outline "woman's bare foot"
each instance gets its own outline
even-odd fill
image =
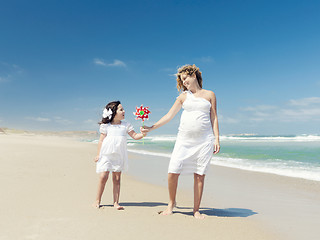
[[[166,216],[168,215],[172,215],[173,213],[173,208],[176,207],[176,203],[172,204],[169,203],[167,209],[163,211],[160,211],[159,214],[162,215]]]
[[[206,217],[198,211],[197,211],[195,212],[194,213],[194,217],[197,219],[203,219]]]
[[[114,208],[116,208],[118,210],[124,210],[124,207],[120,206],[118,203],[114,203]]]
[[[93,206],[91,207],[98,209],[100,208],[100,203],[101,202],[97,201],[91,205]]]
[[[166,210],[162,211],[159,212],[159,214],[164,216],[171,215],[173,214],[172,210],[168,208]]]

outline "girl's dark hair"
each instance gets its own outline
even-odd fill
[[[100,126],[102,124],[106,124],[112,122],[115,116],[117,111],[118,105],[122,104],[121,103],[120,101],[111,101],[113,102],[109,102],[106,106],[105,109],[109,110],[110,108],[112,112],[112,115],[110,119],[108,118],[101,118],[103,119],[99,122]]]

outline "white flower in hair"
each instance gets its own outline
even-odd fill
[[[102,117],[105,118],[111,119],[113,111],[112,113],[112,111],[109,107],[108,111],[106,108],[103,110],[103,114]]]

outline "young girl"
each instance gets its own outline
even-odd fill
[[[113,189],[114,207],[119,210],[125,209],[119,205],[120,187],[121,172],[127,169],[128,165],[127,148],[127,141],[126,134],[129,134],[133,139],[138,140],[144,137],[146,134],[140,133],[136,133],[130,123],[123,121],[125,117],[125,112],[123,107],[119,101],[114,101],[107,104],[103,112],[103,117],[100,123],[100,137],[98,145],[98,153],[95,159],[96,165],[96,172],[100,174],[96,199],[96,202],[92,205],[96,208],[100,207],[101,198],[110,172],[112,172],[113,184]]]
[[[177,99],[172,107],[167,114],[151,127],[146,126],[141,131],[145,133],[158,128],[169,122],[179,111],[182,107],[184,110],[181,116],[179,129],[174,149],[170,160],[168,174],[168,184],[170,201],[166,210],[162,212],[162,215],[168,215],[172,214],[176,203],[176,193],[179,175],[183,173],[194,173],[194,206],[193,213],[195,218],[205,218],[200,214],[199,209],[203,191],[205,175],[211,160],[212,154],[216,154],[220,151],[218,120],[217,115],[215,94],[211,91],[202,88],[202,75],[198,68],[194,65],[186,65],[178,69],[177,78],[177,89],[183,91]]]

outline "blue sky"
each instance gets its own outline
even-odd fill
[[[169,110],[178,94],[174,74],[179,66],[186,64],[196,64],[203,73],[204,88],[216,92],[221,134],[244,133],[271,134],[320,134],[320,1],[274,0],[230,1],[121,1],[17,1],[1,1],[0,18],[0,127],[6,127],[33,130],[97,130],[103,107],[108,101],[121,100],[127,113],[126,119],[137,128],[141,122],[135,120],[132,112],[141,104],[149,106],[152,113],[147,124],[151,125]],[[153,134],[176,134],[179,121],[178,115],[173,121]]]

